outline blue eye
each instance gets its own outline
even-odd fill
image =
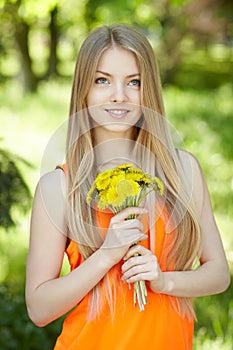
[[[140,87],[140,80],[136,79],[134,79],[130,81],[129,85],[132,86]]]
[[[95,81],[96,84],[106,84],[107,83],[107,79],[105,78],[97,78]]]

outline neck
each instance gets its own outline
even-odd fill
[[[122,139],[113,139],[102,142],[95,146],[94,150],[96,162],[97,170],[98,172],[115,167],[121,164],[129,163],[134,165],[137,164],[135,153],[135,141],[127,139]]]

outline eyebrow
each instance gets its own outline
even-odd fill
[[[102,74],[110,77],[112,75],[108,73],[103,71],[97,70],[96,73],[101,73]],[[140,73],[134,73],[136,74],[131,74],[127,76],[127,78],[131,78],[136,76],[140,76]]]

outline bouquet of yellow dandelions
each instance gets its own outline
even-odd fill
[[[141,169],[132,167],[132,164],[123,164],[112,169],[106,170],[98,174],[87,195],[87,202],[89,205],[92,200],[97,200],[97,207],[102,210],[109,208],[114,214],[116,214],[125,208],[131,206],[138,206],[145,197],[152,191],[156,191],[159,195],[163,195],[164,189],[164,184],[159,178],[150,176],[150,175],[144,173]],[[147,293],[145,281],[139,281],[134,283],[134,305],[138,302],[140,311],[144,310],[144,306],[147,302]],[[126,219],[131,219],[135,218],[135,215],[131,215]]]

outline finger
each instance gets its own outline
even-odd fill
[[[104,248],[111,249],[116,248],[125,247],[125,246],[129,248],[135,241],[141,241],[147,239],[148,237],[147,235],[140,233],[137,229],[133,229],[131,230],[123,231],[118,234],[120,235],[117,235],[115,240],[109,242],[109,240],[105,240],[102,246]],[[124,253],[123,257],[125,255]]]
[[[136,215],[145,214],[148,212],[147,209],[139,207],[127,207],[117,214],[110,220],[113,222],[118,221],[122,221],[126,219],[128,217],[132,215]]]
[[[147,265],[149,268],[154,270],[157,269],[158,265],[156,257],[152,254],[147,254],[149,255],[139,256],[134,256],[127,260],[122,266],[122,272],[124,273],[129,270],[136,266],[143,266],[143,268],[146,268]]]
[[[133,283],[139,281],[150,281],[152,279],[151,274],[150,272],[141,272],[143,273],[136,274],[125,279],[122,276],[122,280],[128,283]]]
[[[146,273],[152,277],[153,275],[154,277],[157,271],[157,268],[155,264],[149,261],[143,262],[140,258],[140,263],[138,264],[136,264],[128,269],[126,264],[123,269],[123,267],[122,266],[122,270],[124,270],[125,267],[127,271],[122,271],[123,275],[122,276],[122,280],[127,280],[133,276],[137,276],[142,274],[143,272],[144,274]]]
[[[146,257],[136,257],[139,259],[134,261],[136,261],[133,266],[129,266],[131,265],[131,261],[137,258],[133,258],[127,261],[122,267],[122,274],[123,272],[122,279],[123,281],[127,281],[127,283],[130,278],[137,276],[138,280],[140,280],[142,274],[147,274],[147,280],[157,278],[159,275],[159,270],[158,266],[155,261],[144,261],[142,260]],[[130,262],[130,265],[128,265],[128,262]]]
[[[144,226],[141,221],[140,221],[136,219],[132,219],[128,220],[121,221],[115,222],[114,223],[112,219],[111,221],[111,225],[110,225],[112,229],[121,229],[119,230],[131,228],[136,228],[143,232],[144,230]]]
[[[129,230],[125,231],[125,236],[124,237],[127,241],[130,246],[136,242],[141,241],[142,241],[148,238],[148,236],[142,233],[141,233],[137,230],[136,230],[132,229],[134,230]],[[123,234],[124,234],[124,233],[120,233]]]
[[[150,264],[150,259],[148,259],[148,255],[143,255],[145,256],[134,256],[129,259],[122,265],[121,270],[122,268],[122,273],[124,273],[136,266]]]
[[[152,252],[148,249],[139,244],[136,244],[129,248],[129,249],[123,259],[126,260],[127,260],[132,257],[136,255],[134,254],[143,255],[141,256],[146,255],[152,255]]]

